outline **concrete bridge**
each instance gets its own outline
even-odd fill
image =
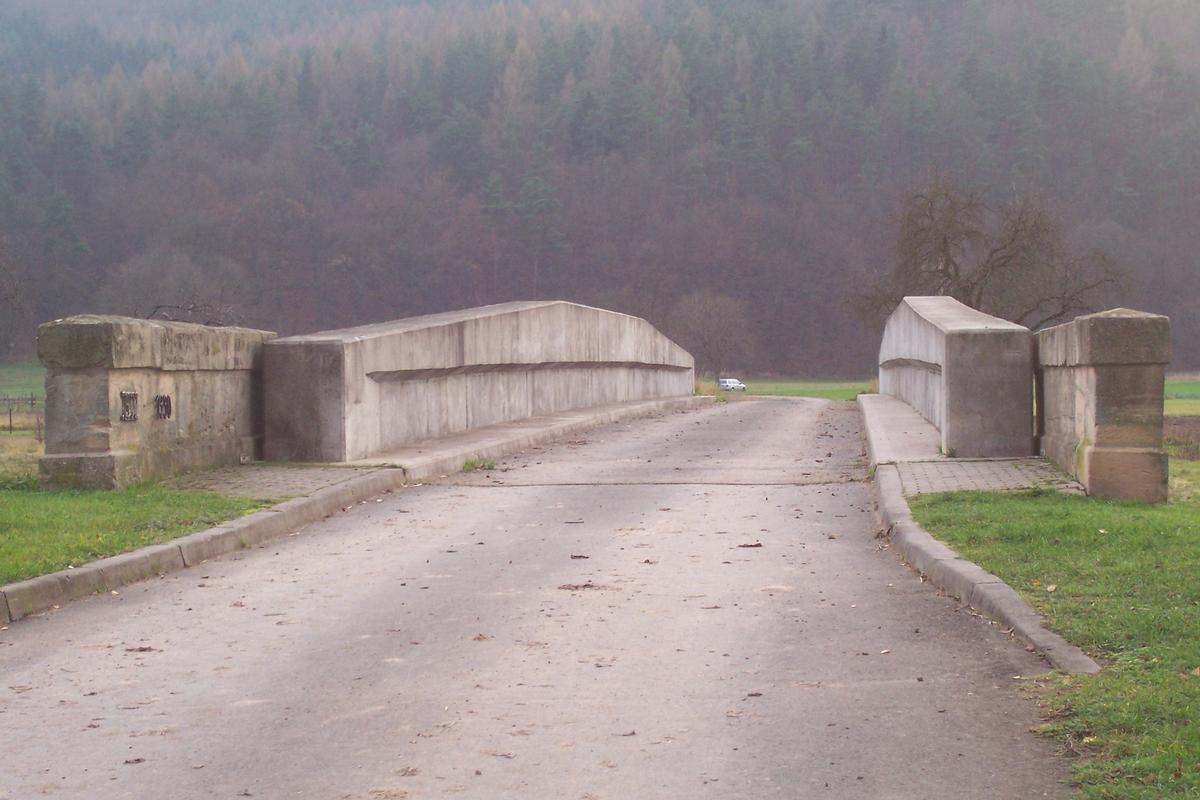
[[[919,572],[895,557],[918,538],[881,479],[879,498],[893,538],[882,540],[869,468],[884,439],[866,437],[855,404],[803,399],[750,399],[718,404],[679,401],[691,358],[640,320],[577,307],[522,303],[475,317],[455,315],[266,344],[272,337],[253,331],[269,369],[320,365],[310,387],[294,378],[266,404],[283,418],[297,408],[278,455],[353,461],[367,455],[425,459],[426,473],[379,469],[339,480],[260,515],[154,551],[161,577],[107,591],[104,567],[43,583],[60,587],[76,577],[106,591],[0,629],[0,716],[8,732],[0,800],[40,796],[115,798],[157,797],[526,798],[1067,797],[1066,762],[1028,732],[1039,720],[1012,678],[1046,671],[1045,660],[925,580],[965,575],[952,552],[918,550]],[[201,457],[208,432],[255,447],[254,414],[233,401],[194,422],[195,397],[179,397],[179,386],[220,386],[222,375],[181,375],[180,348],[199,346],[190,331],[166,329],[144,338],[109,320],[88,320],[84,337],[68,348],[102,386],[88,401],[133,416],[121,436],[144,424],[156,440]],[[471,329],[498,325],[513,330],[556,315],[626,332],[529,351],[516,339],[489,353]],[[956,345],[927,346],[955,325],[928,313],[922,356],[888,350],[883,369],[917,369],[924,400],[954,384]],[[514,444],[485,469],[453,474],[480,437]],[[956,412],[937,405],[942,432],[899,400],[912,414],[917,442],[940,442]],[[411,338],[447,342],[435,364],[394,354]],[[1004,588],[986,580],[960,599],[1004,612]],[[413,408],[432,395],[443,399],[416,414],[420,425],[392,426],[377,410]],[[511,412],[482,417],[475,399],[513,388]],[[614,417],[612,400],[657,405],[644,420]],[[80,377],[61,362],[51,376],[63,402]],[[328,427],[320,404],[335,404],[357,427]],[[114,454],[140,471],[180,462]],[[83,420],[100,432],[117,424],[105,412]],[[175,423],[157,414],[170,387]],[[116,439],[80,436],[75,441],[108,447]],[[156,397],[150,420],[141,415],[145,395]],[[293,476],[336,473],[299,466]],[[69,453],[50,463],[70,473]],[[621,396],[611,379],[637,391]]]

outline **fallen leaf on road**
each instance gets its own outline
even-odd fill
[[[701,607],[701,610],[714,610],[719,609],[722,607],[719,605],[710,605],[712,606],[707,606]]]
[[[486,634],[480,633],[473,637],[473,641],[485,641],[495,638]]]
[[[126,759],[123,763],[128,765],[139,764],[143,763],[146,759],[139,757],[138,758]]]
[[[511,759],[515,758],[515,754],[511,752],[493,751],[484,751],[486,755],[507,759]]]
[[[623,737],[629,737],[636,736],[636,730],[632,730],[626,733],[616,734],[616,736]]]
[[[584,520],[580,519],[578,520],[567,520],[562,524],[584,524]]]
[[[570,558],[573,560],[585,560],[591,558],[586,555],[575,554],[571,554]]]
[[[764,695],[760,692],[752,692],[747,694],[747,697],[752,698],[761,697]]]
[[[737,545],[738,548],[748,549],[751,548],[762,548],[763,544],[760,542],[754,542],[756,543],[742,544]]]
[[[10,686],[9,689],[16,693],[24,693],[32,690],[33,687],[28,685],[20,685],[16,686]]]
[[[561,590],[571,591],[592,590],[600,590],[611,589],[612,587],[596,584],[591,581],[588,581],[582,584],[564,584],[557,587]]]
[[[880,651],[880,655],[890,654],[892,650],[888,649],[885,649]]]
[[[139,646],[133,647],[125,648],[125,652],[138,653],[158,652],[155,647],[147,646]]]

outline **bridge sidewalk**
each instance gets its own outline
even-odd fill
[[[930,493],[968,490],[991,491],[1014,491],[1046,487],[1074,493],[1081,493],[1083,488],[1044,458],[963,459],[949,458],[940,451],[940,437],[936,428],[903,401],[884,395],[860,395],[858,399],[864,418],[871,466],[895,465],[906,496]]]

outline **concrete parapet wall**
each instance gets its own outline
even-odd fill
[[[973,310],[951,297],[905,297],[886,324],[880,350],[880,392],[904,400],[940,431],[942,452],[956,457],[1016,457],[1034,454],[1032,400],[1034,355],[1032,333],[1025,327]]]
[[[1090,495],[1158,502],[1167,500],[1168,462],[1163,446],[1163,417],[1165,372],[1170,360],[1170,325],[1167,317],[1120,309],[1082,317],[1038,333],[1041,408],[1039,422],[1043,453],[1084,485]]]
[[[41,478],[46,485],[117,488],[199,467],[236,464],[244,457],[253,458],[261,448],[261,366],[263,345],[276,334],[263,331],[106,316],[77,316],[43,324],[39,329],[38,353],[46,368],[46,454],[40,461]]]
[[[276,340],[266,346],[266,458],[287,461],[353,461],[382,454],[412,442],[511,420],[600,404],[691,395],[694,387],[694,361],[689,354],[640,318],[561,301],[510,303]]]

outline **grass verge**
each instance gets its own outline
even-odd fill
[[[261,501],[169,489],[154,485],[115,491],[76,491],[44,492],[29,488],[0,489],[0,585],[48,573],[155,544],[210,527],[270,505]]]
[[[234,498],[208,493],[179,490],[150,485],[117,491],[40,491],[37,481],[36,463],[42,447],[30,436],[0,434],[0,585],[34,577],[161,542],[210,527],[271,505],[274,501]]]
[[[1200,462],[1172,462],[1172,487],[1177,491],[1171,504],[1156,506],[1106,501],[1042,492],[1019,494],[961,493],[916,497],[910,502],[917,520],[936,537],[1008,582],[1061,634],[1107,664],[1101,675],[1047,677],[1033,687],[1050,720],[1041,729],[1084,758],[1074,769],[1083,799],[1200,797],[1200,579]]]

